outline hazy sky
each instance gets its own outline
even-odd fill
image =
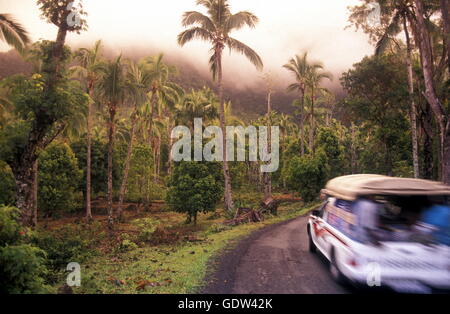
[[[357,4],[358,0],[280,0],[276,1],[260,0],[229,0],[233,11],[250,10],[261,19],[256,29],[246,29],[233,33],[232,36],[246,43],[259,53],[265,65],[264,71],[270,71],[275,78],[286,78],[286,71],[280,68],[295,54],[308,51],[312,59],[322,60],[327,69],[337,74],[347,69],[366,55],[371,54],[374,49],[368,44],[366,36],[351,29],[345,30],[348,14],[347,6]],[[118,53],[123,49],[129,50],[134,49],[141,51],[146,49],[161,50],[171,55],[178,54],[188,58],[199,69],[206,69],[209,51],[209,45],[199,42],[191,43],[183,48],[178,47],[176,42],[177,34],[183,30],[180,22],[182,13],[188,10],[203,10],[195,4],[195,0],[83,0],[88,15],[89,30],[80,35],[72,34],[68,36],[68,44],[91,46],[94,40],[102,38],[106,46],[114,49]],[[0,0],[0,12],[13,14],[29,31],[34,40],[55,38],[56,28],[41,19],[35,0]],[[241,55],[227,53],[224,62],[226,67],[225,76],[240,77],[244,72],[246,77],[255,77],[259,75]],[[8,50],[4,45],[0,44],[0,50]]]

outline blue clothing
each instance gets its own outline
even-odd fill
[[[433,233],[438,243],[444,244],[446,245],[450,245],[450,206],[444,205],[436,205],[438,204],[430,206],[432,207],[426,209],[422,214],[420,221],[424,223],[432,226],[438,229]]]

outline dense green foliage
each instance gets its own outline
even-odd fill
[[[181,162],[175,167],[174,172],[169,181],[167,196],[167,202],[172,209],[178,212],[186,213],[190,222],[193,217],[195,223],[197,218],[197,213],[214,211],[215,207],[222,196],[223,190],[221,181],[222,181],[220,168],[220,164],[214,163],[192,162]]]
[[[16,208],[0,206],[0,294],[11,293],[9,294],[28,293],[42,293],[48,291],[48,287],[46,287],[44,278],[47,273],[47,269],[45,265],[46,259],[46,253],[42,250],[36,247],[26,243],[23,229],[18,222],[19,212]]]
[[[62,144],[56,143],[49,146],[39,157],[39,173],[38,184],[39,188],[38,193],[38,206],[41,212],[48,216],[63,211],[69,212],[74,210],[77,206],[77,190],[82,173],[78,166],[78,162],[73,152],[67,144]]]
[[[318,194],[325,184],[329,171],[326,161],[325,153],[319,152],[314,156],[310,155],[306,155],[302,157],[293,157],[289,163],[287,180],[288,184],[293,190],[297,191],[305,202],[310,202],[317,198]]]

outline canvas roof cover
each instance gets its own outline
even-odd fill
[[[441,196],[445,195],[450,196],[450,186],[442,183],[427,180],[406,178],[398,178],[379,175],[362,174],[360,175],[353,175],[338,177],[331,180],[327,183],[325,189],[322,190],[322,193],[342,199],[347,200],[354,200],[360,196],[369,195],[397,195],[401,196],[414,195],[420,195]]]

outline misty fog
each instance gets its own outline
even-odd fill
[[[248,10],[257,15],[261,21],[255,29],[245,29],[231,34],[236,38],[246,43],[260,54],[265,65],[264,72],[269,72],[273,78],[277,89],[285,88],[290,75],[281,67],[294,55],[308,50],[311,60],[322,60],[326,69],[334,74],[335,80],[331,83],[324,83],[334,90],[338,89],[340,74],[374,49],[367,43],[366,36],[351,29],[343,30],[347,24],[348,6],[356,4],[357,0],[320,0],[316,1],[282,0],[277,2],[256,0],[230,0],[232,11]],[[84,5],[88,15],[89,30],[80,35],[70,34],[67,42],[74,47],[91,46],[95,40],[102,39],[107,50],[117,54],[123,52],[128,56],[139,57],[164,51],[167,59],[177,64],[190,64],[208,79],[209,44],[198,42],[189,43],[181,49],[176,42],[177,34],[184,30],[180,23],[183,12],[190,10],[203,10],[192,0],[169,0],[165,1],[147,0],[129,0],[85,1]],[[55,38],[56,28],[39,18],[39,11],[34,0],[22,0],[18,1],[0,0],[0,12],[13,14],[29,31],[34,40]],[[226,54],[224,60],[224,79],[227,85],[240,88],[256,87],[262,84],[261,76],[245,58],[235,53]],[[5,51],[9,48],[1,44],[0,50]]]

